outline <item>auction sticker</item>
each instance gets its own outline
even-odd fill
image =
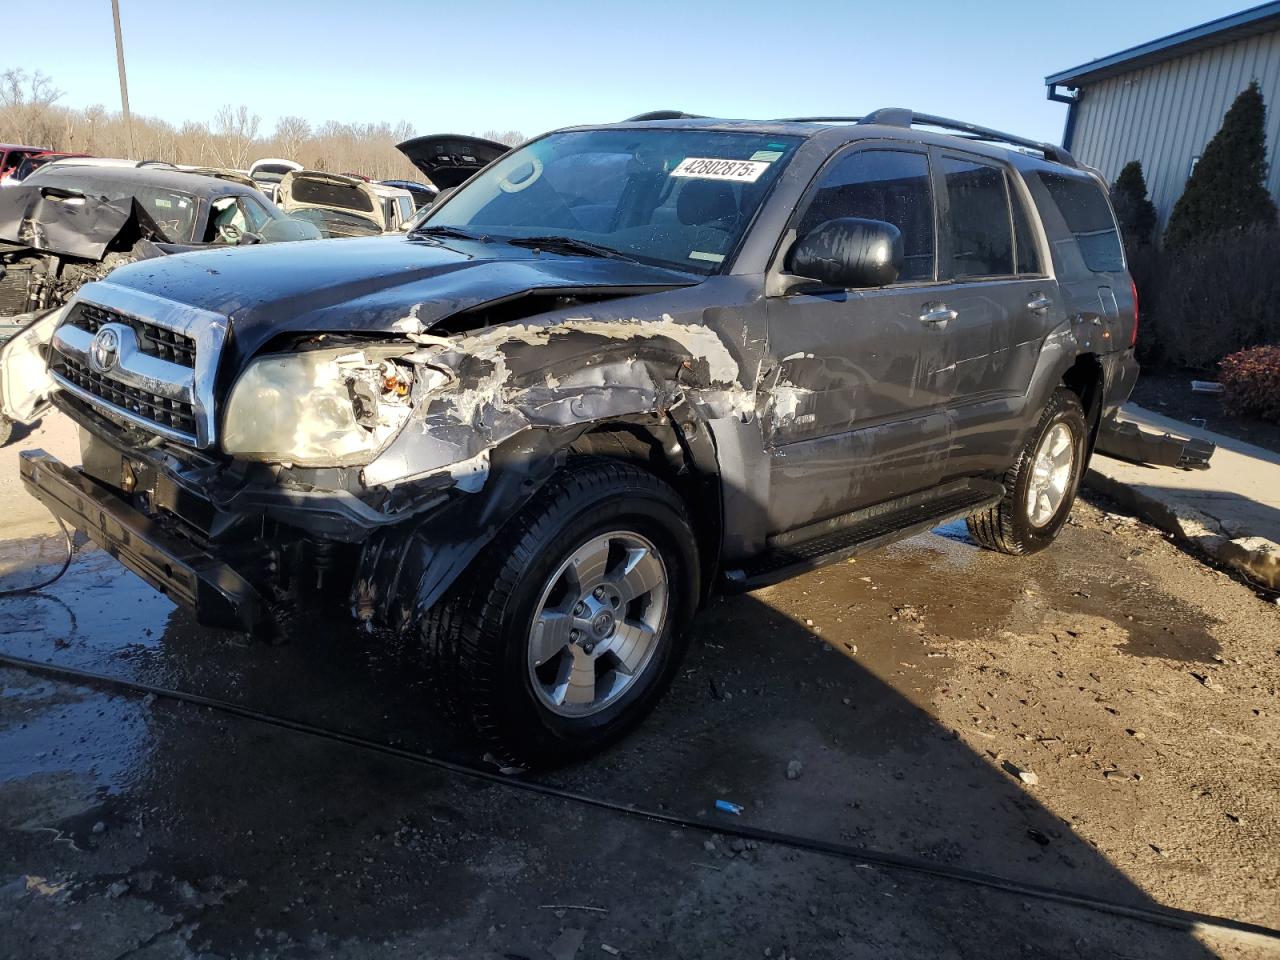
[[[769,167],[771,163],[762,161],[690,157],[685,159],[671,172],[669,176],[742,182],[755,182]]]

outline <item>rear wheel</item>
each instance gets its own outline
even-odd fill
[[[999,504],[969,517],[967,522],[970,537],[986,548],[1013,555],[1027,555],[1043,549],[1054,540],[1069,516],[1085,464],[1087,421],[1077,395],[1061,386],[1054,393],[1042,414],[1036,429],[1005,478],[1006,495]]]
[[[14,422],[3,416],[0,416],[0,448],[8,443],[12,436],[13,432]]]
[[[697,595],[695,541],[681,500],[674,490],[655,475],[626,463],[585,456],[570,463],[502,533],[455,589],[423,618],[422,639],[437,690],[452,714],[505,764],[528,767],[555,764],[593,754],[635,727],[653,707],[672,678],[684,648],[682,629]]]

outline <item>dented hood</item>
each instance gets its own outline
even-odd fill
[[[689,285],[704,279],[697,275],[620,260],[549,254],[493,242],[413,240],[403,236],[324,240],[204,251],[130,264],[114,270],[109,280],[83,288],[82,295],[92,300],[94,288],[110,283],[206,310],[228,317],[230,356],[224,354],[221,374],[233,372],[271,340],[283,333],[404,333],[406,317],[414,317],[422,331],[459,312],[534,290],[629,293]]]

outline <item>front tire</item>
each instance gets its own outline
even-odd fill
[[[1086,463],[1088,424],[1077,394],[1060,386],[1050,398],[1031,437],[1004,478],[1006,494],[1001,503],[967,518],[968,531],[972,539],[985,548],[1012,555],[1029,555],[1043,549],[1053,542],[1069,516]]]
[[[642,722],[669,685],[685,649],[684,628],[698,595],[696,542],[682,500],[670,486],[650,472],[623,462],[585,456],[571,461],[499,535],[454,589],[422,619],[422,642],[437,691],[456,721],[481,740],[504,766],[546,767],[592,755]]]

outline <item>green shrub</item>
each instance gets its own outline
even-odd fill
[[[1280,343],[1280,230],[1274,227],[1255,226],[1244,230],[1209,238],[1177,251],[1146,252],[1131,257],[1130,263],[1139,292],[1142,313],[1139,336],[1139,360],[1149,366],[1211,370],[1224,356],[1255,345]]]
[[[1147,246],[1152,242],[1158,216],[1156,208],[1148,195],[1148,190],[1140,161],[1134,160],[1125,164],[1111,188],[1111,199],[1126,247],[1130,251]]]
[[[1227,356],[1221,361],[1219,380],[1225,387],[1224,404],[1229,411],[1238,414],[1252,414],[1280,424],[1280,345],[1253,347]]]
[[[1221,127],[1205,148],[1172,212],[1165,234],[1164,245],[1169,250],[1182,249],[1220,233],[1237,231],[1257,224],[1270,225],[1277,221],[1276,206],[1266,187],[1267,171],[1265,126],[1266,108],[1258,83],[1254,81],[1238,95],[1226,114]]]

